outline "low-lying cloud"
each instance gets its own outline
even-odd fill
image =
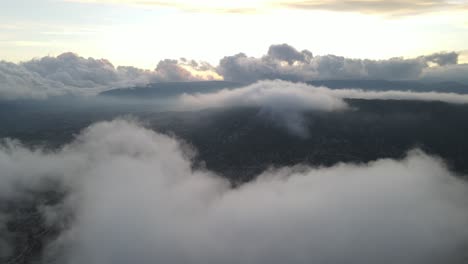
[[[199,94],[185,94],[179,97],[178,104],[184,109],[193,109],[235,107],[260,107],[260,113],[264,115],[281,126],[286,127],[290,132],[303,137],[307,137],[308,131],[306,122],[303,113],[309,111],[340,111],[350,109],[344,99],[348,99],[406,100],[429,101],[438,101],[457,104],[468,104],[468,95],[463,95],[452,93],[422,92],[402,91],[367,91],[356,89],[331,89],[324,87],[317,87],[301,83],[296,83],[278,80],[272,81],[261,81],[245,87],[231,90],[226,89],[215,93]]]
[[[200,109],[214,107],[260,107],[260,114],[285,127],[292,133],[305,138],[308,134],[305,120],[302,113],[309,110],[326,111],[337,111],[346,109],[347,105],[342,98],[336,97],[324,91],[329,91],[329,89],[323,88],[317,88],[304,84],[275,80],[277,81],[263,81],[241,88],[230,90],[223,90],[215,93],[190,95],[186,94],[180,96],[179,101],[180,106],[185,109]]]
[[[233,189],[225,179],[208,171],[191,169],[190,154],[174,139],[146,129],[132,122],[118,120],[93,125],[81,133],[75,141],[54,152],[28,149],[14,142],[1,146],[0,153],[2,198],[14,194],[16,186],[26,186],[31,190],[48,187],[42,183],[44,179],[57,179],[70,192],[62,204],[42,209],[44,217],[59,226],[63,212],[73,212],[73,217],[59,237],[48,245],[43,261],[47,263],[123,263],[367,263],[465,263],[467,255],[468,187],[466,182],[455,177],[446,168],[442,161],[418,151],[411,151],[403,161],[384,159],[366,164],[339,164],[329,168],[289,167],[263,172],[256,180]]]

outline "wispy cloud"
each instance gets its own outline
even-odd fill
[[[180,0],[167,1],[161,0],[63,0],[73,2],[98,3],[125,4],[150,6],[169,7],[194,12],[240,13],[253,13],[270,9],[290,9],[313,10],[320,10],[354,12],[368,14],[373,14],[389,16],[401,16],[433,12],[452,10],[462,10],[468,8],[468,2],[464,0],[453,1],[441,0],[414,0],[410,1],[394,0],[346,0],[342,1],[332,0],[274,0],[234,1],[227,0],[223,1],[204,0],[200,1]]]
[[[302,1],[284,1],[282,4],[288,7],[293,8],[301,9],[324,10],[337,11],[356,12],[368,14],[378,14],[390,16],[400,16],[442,11],[451,10],[457,10],[466,8],[468,4],[466,1],[427,0],[413,0],[409,1],[393,0],[347,0],[343,1],[331,0],[306,0]]]

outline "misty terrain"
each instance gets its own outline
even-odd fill
[[[0,115],[3,124],[0,130],[0,137],[18,139],[24,144],[34,146],[44,146],[51,149],[57,148],[71,141],[83,129],[95,122],[109,120],[119,117],[139,120],[147,127],[159,132],[176,137],[193,146],[197,153],[196,159],[209,169],[220,173],[235,182],[249,180],[254,176],[271,166],[289,166],[302,163],[317,166],[330,166],[339,162],[352,162],[363,163],[382,158],[403,158],[408,150],[419,148],[444,159],[452,170],[462,175],[468,173],[468,164],[466,160],[468,153],[468,124],[466,120],[468,113],[468,105],[456,105],[439,102],[426,102],[412,101],[347,99],[352,111],[326,113],[314,111],[304,113],[308,135],[298,136],[283,127],[257,107],[234,107],[227,109],[211,109],[192,111],[164,111],[156,104],[124,104],[111,102],[106,105],[92,99],[83,101],[71,99],[69,103],[43,101],[45,102],[21,103],[21,109],[15,109],[16,103],[4,105]]]
[[[3,140],[0,158],[5,184],[0,190],[0,263],[98,263],[103,254],[116,263],[202,263],[310,263],[309,250],[317,263],[466,263],[468,259],[468,187],[465,182],[468,171],[468,110],[467,87],[459,84],[371,81],[325,81],[307,82],[313,86],[279,81],[267,81],[248,85],[220,82],[160,83],[134,88],[109,90],[97,96],[79,97],[65,95],[39,100],[24,99],[0,101],[0,136]],[[343,232],[342,241],[334,240],[333,232]],[[126,236],[132,245],[117,241]],[[168,240],[153,241],[153,236]]]
[[[468,264],[468,0],[111,0],[0,0],[0,264]]]

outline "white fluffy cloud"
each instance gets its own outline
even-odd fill
[[[261,107],[261,114],[271,119],[295,134],[303,137],[307,136],[308,132],[301,112],[309,110],[328,111],[337,111],[347,109],[347,104],[340,98],[327,93],[329,90],[325,88],[317,88],[304,84],[299,84],[283,81],[275,80],[277,81],[263,81],[241,88],[230,90],[223,90],[215,93],[190,95],[186,94],[180,96],[179,103],[183,108],[194,109],[199,109],[213,107]]]
[[[415,151],[402,161],[385,159],[365,164],[340,164],[327,168],[293,167],[264,172],[254,181],[232,189],[226,180],[207,171],[191,169],[190,156],[176,140],[153,132],[128,121],[117,120],[93,125],[80,134],[74,142],[55,152],[28,149],[14,142],[0,148],[1,181],[2,197],[14,194],[14,186],[28,185],[31,190],[44,187],[41,183],[44,178],[59,179],[71,192],[62,205],[44,210],[45,218],[60,221],[56,216],[65,211],[73,211],[74,219],[57,239],[48,246],[46,257],[60,263],[114,263],[370,263],[462,263],[466,255],[468,208],[468,187],[466,182],[452,176],[440,160]]]

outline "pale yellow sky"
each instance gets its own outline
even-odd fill
[[[258,57],[265,53],[270,44],[287,43],[299,49],[307,49],[316,54],[333,54],[356,58],[383,59],[398,56],[413,57],[439,51],[459,51],[468,49],[468,14],[465,1],[441,1],[435,0],[393,1],[370,0],[361,2],[325,0],[306,1],[286,0],[239,0],[235,1],[203,0],[199,1],[179,0],[172,1],[132,0],[19,0],[6,2],[0,12],[0,60],[18,61],[71,51],[86,57],[106,58],[118,65],[130,65],[152,69],[160,59],[183,57],[207,61],[215,65],[223,57],[241,52]]]

